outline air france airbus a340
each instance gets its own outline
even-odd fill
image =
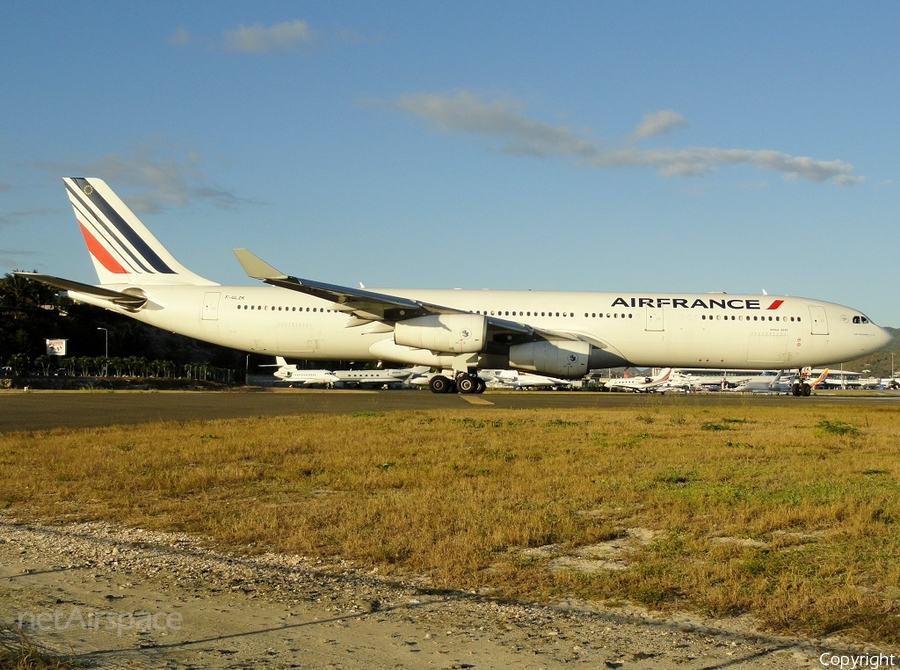
[[[483,393],[486,384],[476,375],[480,368],[505,368],[571,379],[581,377],[593,368],[632,366],[779,369],[815,366],[849,360],[882,349],[893,337],[854,308],[801,297],[717,294],[656,294],[481,290],[359,289],[290,277],[241,248],[234,252],[248,275],[271,286],[223,286],[197,275],[182,266],[100,178],[64,178],[65,186],[100,282],[95,286],[35,273],[19,273],[68,291],[70,297],[180,334],[240,350],[294,358],[392,361],[441,369],[429,382],[433,392]],[[805,394],[799,385],[794,395]]]

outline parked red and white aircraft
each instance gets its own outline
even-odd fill
[[[235,349],[303,359],[380,360],[435,367],[445,371],[430,380],[431,391],[470,393],[483,390],[476,372],[483,368],[506,368],[570,379],[582,377],[592,368],[661,366],[770,369],[799,368],[849,360],[882,349],[893,337],[856,309],[829,302],[797,297],[761,295],[394,289],[356,289],[286,275],[242,248],[234,251],[248,275],[271,286],[223,286],[197,275],[181,265],[101,179],[77,177],[63,179],[100,282],[96,286],[38,273],[19,273],[67,291],[73,299],[98,306],[174,332]]]

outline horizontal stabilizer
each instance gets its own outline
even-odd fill
[[[147,301],[147,297],[141,294],[135,294],[125,293],[44,274],[24,272],[14,272],[13,274],[37,281],[62,290],[71,291],[109,302],[129,310],[137,310],[143,307]]]

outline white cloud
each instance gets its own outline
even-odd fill
[[[658,135],[666,134],[679,127],[687,126],[687,120],[680,114],[671,110],[663,110],[645,114],[640,123],[633,133],[634,137],[642,139]]]
[[[429,121],[439,130],[447,132],[453,131],[509,138],[505,150],[515,153],[523,153],[539,156],[558,154],[577,155],[593,151],[593,143],[580,137],[574,130],[565,126],[550,126],[526,117],[521,104],[509,98],[485,103],[473,92],[461,91],[453,96],[441,94],[418,94],[402,97],[390,103],[392,107],[406,111]]]
[[[104,179],[116,190],[123,185],[134,187],[137,191],[127,195],[128,206],[138,213],[155,213],[170,205],[184,206],[194,201],[206,201],[220,208],[229,209],[241,202],[240,198],[228,191],[211,187],[204,183],[204,177],[198,166],[200,157],[194,151],[174,152],[158,143],[136,147],[130,155],[108,154],[80,163],[42,163],[38,166],[57,174],[75,174]]]
[[[688,123],[683,116],[669,109],[645,115],[632,135],[615,145],[609,145],[591,138],[586,131],[577,131],[567,126],[555,126],[527,117],[522,104],[509,97],[488,102],[472,91],[460,91],[453,94],[433,93],[411,94],[382,104],[407,112],[425,120],[439,131],[481,135],[501,140],[501,149],[507,153],[543,157],[560,157],[600,168],[651,167],[665,177],[697,176],[713,172],[722,166],[746,164],[759,169],[780,172],[787,178],[848,185],[860,182],[865,178],[853,175],[853,166],[841,160],[820,160],[809,157],[793,156],[779,151],[704,147],[642,149],[633,145],[635,140],[663,134]]]
[[[222,48],[227,51],[231,51],[262,54],[267,53],[293,51],[310,44],[315,40],[315,34],[306,22],[301,20],[292,20],[268,26],[256,24],[250,26],[240,25],[237,29],[225,31],[223,35]]]

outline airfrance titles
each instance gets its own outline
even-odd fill
[[[705,309],[710,310],[714,309],[759,310],[777,310],[785,300],[777,299],[771,302],[767,307],[762,307],[759,299],[747,298],[699,298],[695,297],[683,298],[668,296],[666,297],[618,297],[612,302],[611,307],[652,308],[667,307],[689,309]]]

